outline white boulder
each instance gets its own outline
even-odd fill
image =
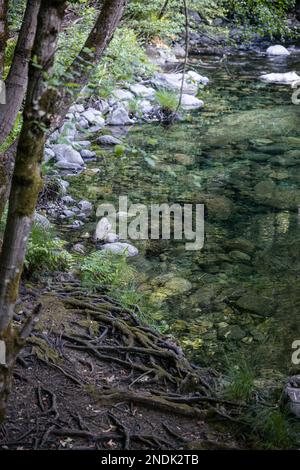
[[[182,109],[187,110],[191,110],[200,108],[204,106],[204,102],[201,100],[191,95],[185,94],[182,95],[181,105]]]
[[[155,97],[155,93],[156,93],[154,89],[150,87],[146,87],[145,85],[137,83],[130,86],[130,89],[132,93],[138,97],[146,98],[148,99],[152,99]]]
[[[285,73],[275,73],[265,74],[260,76],[261,80],[267,83],[282,84],[286,84],[291,85],[296,82],[300,81],[300,76],[295,72],[287,72]]]
[[[101,249],[105,251],[111,252],[115,254],[125,255],[130,257],[137,256],[139,252],[137,248],[132,245],[128,243],[122,242],[116,242],[114,243],[108,243],[101,246]]]
[[[95,235],[95,239],[98,240],[103,240],[107,234],[111,231],[112,227],[111,223],[109,221],[106,217],[102,217],[104,218],[101,218],[97,225]]]
[[[289,56],[290,54],[290,53],[284,46],[280,45],[275,45],[269,47],[266,52],[268,56]]]
[[[86,119],[89,123],[91,125],[104,126],[105,122],[104,118],[102,117],[102,113],[99,111],[93,108],[89,108],[84,112],[82,113],[82,117]]]

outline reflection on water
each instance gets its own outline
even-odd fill
[[[157,317],[169,324],[168,332],[178,337],[196,361],[220,361],[227,352],[242,352],[255,358],[262,367],[276,367],[285,371],[291,366],[292,342],[300,337],[299,309],[300,305],[300,245],[300,219],[297,211],[300,206],[300,130],[299,123],[300,107],[291,104],[291,90],[287,87],[266,86],[257,79],[260,74],[275,71],[300,70],[300,55],[272,60],[259,56],[241,56],[228,60],[227,68],[208,69],[211,80],[211,86],[205,92],[206,109],[167,129],[155,124],[136,127],[130,131],[127,142],[131,148],[124,155],[107,159],[101,176],[86,176],[74,185],[88,183],[89,198],[100,201],[117,201],[118,195],[127,195],[131,203],[140,202],[146,204],[161,202],[205,203],[205,247],[199,252],[186,252],[183,242],[140,242],[141,256],[133,262],[147,276],[140,288],[157,311]],[[204,74],[208,71],[198,67],[195,59],[195,69]]]

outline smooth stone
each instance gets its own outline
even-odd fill
[[[274,84],[287,84],[289,85],[294,83],[300,81],[300,76],[295,72],[288,72],[284,73],[272,73],[261,75],[260,77],[264,82]]]
[[[75,202],[75,200],[69,195],[65,195],[67,196],[63,196],[61,200],[62,200],[63,203],[68,205],[76,203]]]
[[[275,45],[269,47],[266,52],[268,56],[289,56],[290,54],[290,53],[284,46],[280,45]]]
[[[182,294],[191,290],[192,288],[192,283],[187,280],[183,278],[179,277],[173,277],[165,283],[164,287],[167,291],[168,290],[177,294]]]
[[[80,151],[80,153],[83,159],[84,158],[92,158],[96,157],[96,152],[85,149],[84,149]]]
[[[185,110],[189,110],[198,109],[204,106],[204,102],[201,100],[193,96],[187,94],[183,94],[182,96],[181,103],[181,107]]]
[[[57,144],[52,147],[53,152],[54,150],[56,160],[60,163],[64,162],[65,163],[71,164],[75,164],[79,166],[84,165],[84,162],[79,152],[72,147],[71,145],[63,144]]]
[[[122,144],[122,141],[119,139],[113,136],[109,135],[102,135],[104,136],[100,136],[97,140],[98,145],[99,144],[106,145],[118,145]]]
[[[294,375],[296,376],[289,377],[288,381],[284,389],[283,394],[283,401],[288,404],[291,413],[298,418],[300,418],[300,375]]]
[[[51,228],[51,224],[47,217],[37,212],[35,212],[34,217],[34,222],[39,225],[43,227],[44,229],[48,229]]]
[[[125,255],[130,257],[137,256],[139,253],[138,249],[132,245],[128,243],[122,242],[117,242],[113,243],[110,243],[102,245],[101,248],[103,251],[107,251],[111,252],[115,254]]]
[[[131,85],[130,88],[131,92],[134,93],[135,96],[150,99],[150,100],[153,99],[155,96],[156,92],[153,88],[149,87],[144,86],[146,85],[140,84],[133,84],[135,85]]]
[[[256,292],[249,291],[237,300],[236,305],[239,309],[245,310],[257,315],[265,317],[269,317],[274,313],[274,309],[270,303],[269,299],[260,297]]]
[[[82,165],[76,164],[77,163],[72,163],[65,161],[62,160],[62,161],[57,162],[55,165],[56,168],[66,170],[75,170],[77,171],[82,170]]]
[[[81,200],[78,204],[78,206],[82,212],[87,213],[91,212],[93,210],[93,206],[92,203],[86,200]]]
[[[69,112],[74,113],[83,113],[85,110],[84,106],[81,104],[75,104],[70,107]]]
[[[117,234],[113,233],[108,233],[104,238],[104,242],[107,243],[114,243],[118,241],[119,240],[119,236]]]
[[[47,163],[52,160],[55,159],[55,152],[50,148],[46,147],[45,150],[44,155],[44,159],[46,163]]]
[[[130,101],[134,99],[134,94],[130,91],[122,89],[115,89],[111,94],[116,100],[121,101]]]
[[[79,243],[75,244],[72,248],[72,251],[80,254],[85,254],[86,250],[84,245]]]
[[[132,119],[130,119],[128,111],[122,106],[118,106],[116,109],[112,110],[108,119],[108,123],[111,125],[116,126],[128,125],[133,123]]]
[[[103,240],[105,236],[109,233],[112,228],[112,226],[108,219],[105,217],[103,217],[98,223],[96,227],[95,238],[97,240]]]
[[[82,117],[83,117],[92,125],[96,125],[101,127],[104,126],[105,122],[104,118],[102,117],[102,113],[99,111],[93,108],[89,108],[89,109],[82,113]]]

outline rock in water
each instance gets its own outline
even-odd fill
[[[287,72],[285,73],[275,73],[265,74],[260,76],[261,80],[267,83],[282,84],[286,84],[291,85],[296,82],[300,81],[300,76],[295,72]]]
[[[204,106],[204,102],[201,100],[193,96],[187,94],[183,94],[182,97],[181,103],[181,107],[185,110],[199,109],[200,108]]]
[[[122,242],[114,242],[116,243],[112,243],[104,244],[101,248],[102,250],[111,252],[115,254],[125,255],[130,257],[137,256],[139,252],[137,248],[132,245],[128,243]]]
[[[290,54],[290,53],[284,46],[280,45],[275,45],[269,47],[266,52],[268,56],[289,56]]]

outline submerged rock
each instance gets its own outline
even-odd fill
[[[248,311],[259,316],[268,317],[272,315],[274,311],[274,309],[270,302],[270,299],[261,297],[257,293],[253,291],[249,291],[237,300],[236,305],[240,309]]]
[[[192,283],[187,280],[183,278],[179,277],[173,277],[165,283],[164,288],[168,291],[177,295],[182,294],[191,290],[192,288]]]

